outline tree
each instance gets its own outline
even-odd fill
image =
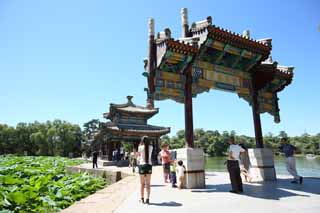
[[[89,121],[85,123],[84,122],[83,128],[84,126],[83,135],[83,139],[84,137],[83,143],[83,147],[86,151],[86,154],[89,155],[91,154],[92,149],[96,149],[95,148],[98,144],[98,142],[95,137],[95,134],[101,129],[102,125],[98,119],[93,119]]]
[[[286,132],[284,131],[280,131],[278,137],[283,138],[287,138],[288,136]]]

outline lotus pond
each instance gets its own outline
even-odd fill
[[[84,161],[58,157],[6,156],[0,156],[0,213],[15,212],[57,212],[69,206],[76,201],[89,195],[106,186],[106,181],[102,178],[95,178],[85,173],[73,174],[66,174],[66,167],[82,163]]]

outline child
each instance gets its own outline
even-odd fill
[[[178,188],[180,189],[184,188],[185,182],[185,170],[186,170],[182,160],[179,160],[178,163],[178,165],[176,169],[176,173],[178,181]]]
[[[172,187],[174,188],[178,187],[176,185],[177,182],[176,177],[176,161],[173,161],[170,165],[170,180],[172,184]]]

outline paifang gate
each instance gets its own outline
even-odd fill
[[[241,98],[248,102],[252,108],[254,124],[256,144],[256,148],[263,148],[263,143],[260,114],[266,112],[274,116],[274,121],[279,124],[280,120],[278,101],[278,93],[291,83],[293,76],[293,67],[283,66],[279,66],[277,62],[273,62],[271,56],[272,42],[271,38],[256,40],[251,39],[248,30],[244,31],[243,36],[213,25],[211,17],[207,17],[205,20],[193,23],[189,28],[187,9],[183,8],[181,11],[182,29],[182,37],[176,40],[171,37],[171,32],[168,28],[163,31],[158,33],[156,37],[154,31],[154,21],[151,17],[149,21],[149,39],[148,58],[145,62],[145,71],[143,75],[147,77],[148,83],[147,91],[149,104],[154,107],[154,100],[160,100],[171,99],[177,102],[185,105],[185,138],[187,147],[194,147],[192,103],[192,98],[201,93],[216,89],[236,93]]]

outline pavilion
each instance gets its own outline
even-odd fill
[[[112,153],[116,148],[119,152],[121,145],[125,142],[132,143],[135,148],[137,148],[142,136],[148,136],[151,142],[154,147],[154,151],[152,157],[152,161],[155,162],[157,161],[157,155],[160,150],[160,146],[159,141],[160,137],[169,133],[171,128],[167,127],[156,126],[148,124],[148,119],[149,119],[159,112],[159,109],[148,106],[147,107],[135,105],[132,101],[133,96],[127,96],[127,103],[121,104],[117,104],[111,103],[109,108],[109,112],[104,113],[103,116],[110,121],[102,123],[102,127],[97,136],[101,142],[100,147],[103,157],[104,155],[110,162],[112,159]]]

